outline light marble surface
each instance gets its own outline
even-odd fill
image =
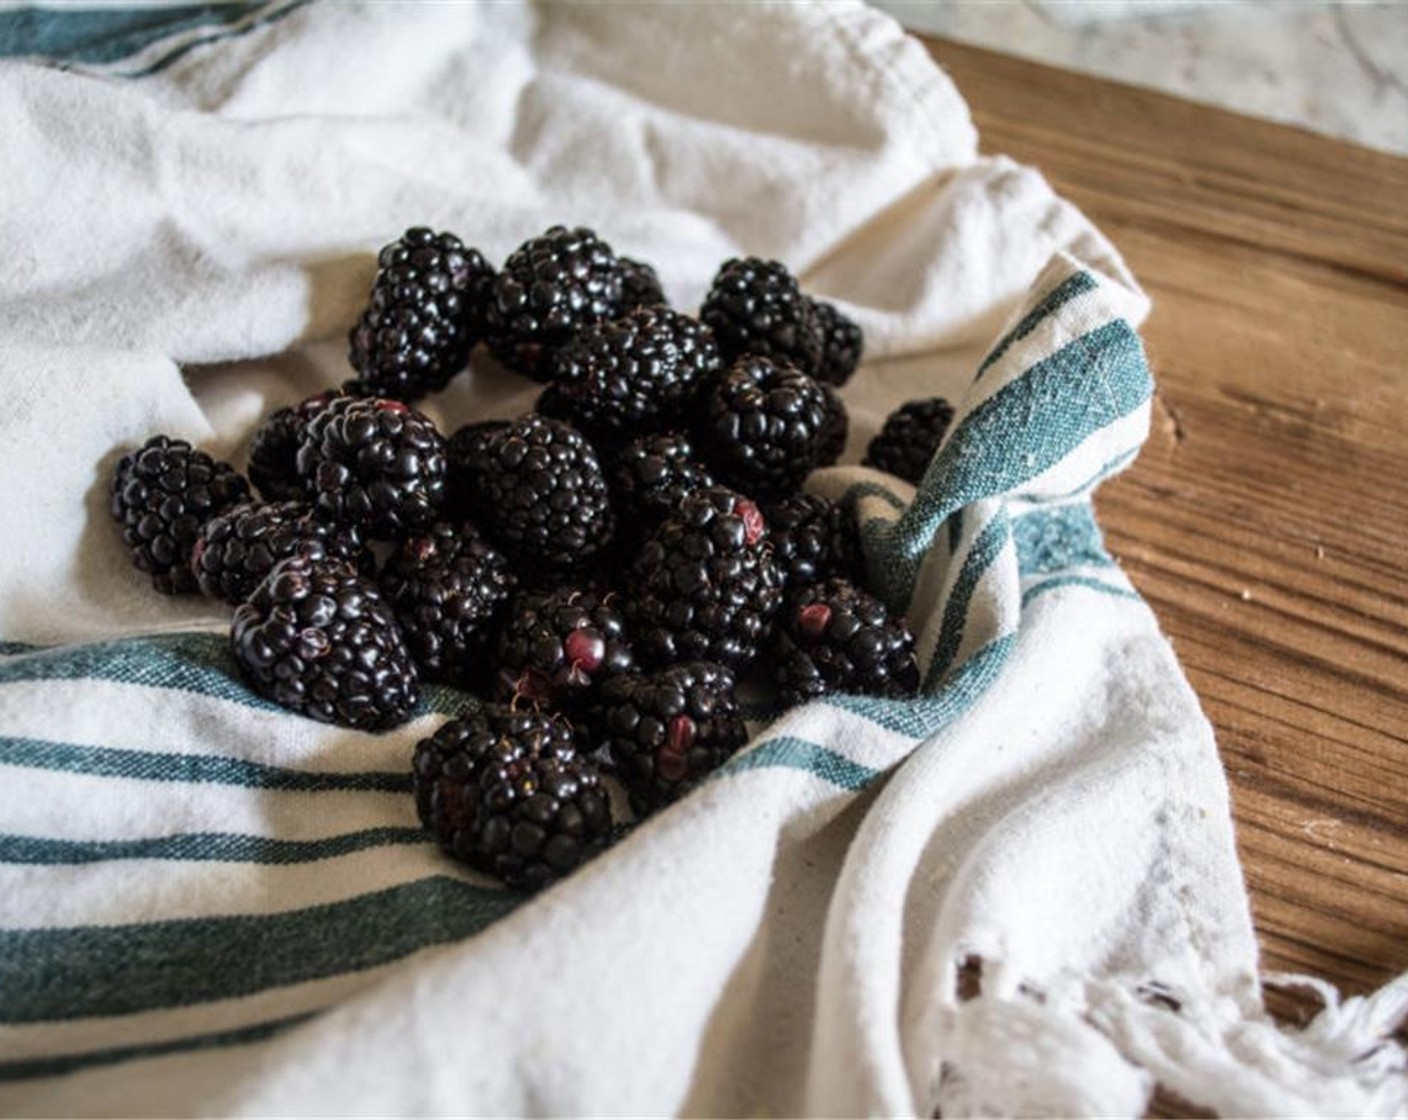
[[[1408,0],[1356,4],[1274,0],[1225,0],[1215,3],[1180,0],[968,0],[952,3],[876,0],[909,28],[1083,72],[1152,88],[1389,151],[1408,154]]]

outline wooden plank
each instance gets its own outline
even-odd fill
[[[940,40],[927,45],[968,99],[986,149],[1036,166],[1112,238],[1155,300],[1145,336],[1159,385],[1153,436],[1134,469],[1102,490],[1097,503],[1109,544],[1164,625],[1214,726],[1231,786],[1238,840],[1266,969],[1318,973],[1353,994],[1372,990],[1408,967],[1408,161],[1167,97]],[[1293,997],[1275,996],[1272,1009],[1301,1018],[1313,1011]]]

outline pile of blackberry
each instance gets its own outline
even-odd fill
[[[618,255],[593,230],[556,226],[516,249],[498,268],[452,233],[416,226],[381,251],[366,308],[348,333],[352,376],[342,385],[272,412],[248,446],[248,477],[183,441],[158,435],[119,461],[112,480],[112,510],[135,562],[165,594],[201,593],[234,606],[231,645],[241,674],[260,695],[311,718],[373,732],[397,726],[420,712],[422,680],[476,693],[480,702],[415,745],[412,780],[420,819],[448,854],[521,890],[548,885],[600,851],[618,831],[610,790],[617,789],[639,817],[669,804],[703,781],[747,741],[737,689],[759,687],[783,708],[837,690],[903,697],[918,688],[913,642],[905,623],[864,590],[859,533],[851,513],[801,488],[811,472],[840,459],[849,426],[839,388],[857,369],[862,330],[838,309],[803,292],[783,263],[752,258],[724,262],[696,317],[670,307],[653,267]],[[472,363],[482,359],[546,384],[535,411],[513,418],[470,416],[448,435],[413,403],[442,390]],[[871,461],[908,472],[933,452],[941,408],[902,414],[870,450]]]

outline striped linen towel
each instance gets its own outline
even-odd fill
[[[1408,997],[1403,986],[1331,1007],[1304,1032],[1282,1032],[1263,1013],[1253,937],[1212,734],[1150,612],[1103,546],[1090,493],[1134,458],[1147,432],[1151,379],[1136,331],[1147,304],[1111,247],[1031,170],[979,155],[967,110],[940,71],[889,19],[857,5],[673,8],[275,4],[180,8],[1,10],[0,367],[9,395],[0,457],[13,539],[0,558],[0,1110],[8,1114],[1141,1114],[1156,1081],[1224,1114],[1403,1112],[1403,1055],[1386,1037]],[[207,602],[161,599],[128,564],[106,512],[106,478],[118,453],[160,430],[240,461],[261,416],[346,376],[343,336],[365,296],[375,248],[416,222],[455,230],[496,258],[557,219],[593,224],[622,251],[656,261],[677,303],[694,306],[721,258],[746,251],[784,258],[866,325],[870,360],[844,393],[852,412],[851,464],[888,410],[910,396],[944,394],[959,402],[957,421],[918,488],[852,464],[811,480],[860,520],[871,584],[915,626],[925,685],[913,702],[834,696],[766,725],[711,781],[563,883],[529,900],[445,859],[419,830],[408,786],[412,744],[476,699],[453,688],[429,688],[411,723],[379,736],[319,725],[269,705],[243,685],[228,648],[226,613]],[[479,362],[427,407],[444,427],[524,410],[537,390]]]

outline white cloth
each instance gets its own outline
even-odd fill
[[[1403,1114],[1405,1053],[1387,1037],[1408,1003],[1406,983],[1330,1007],[1303,1032],[1280,1031],[1262,1011],[1256,952],[1212,733],[1151,614],[1103,549],[1087,498],[1100,479],[1129,463],[1146,433],[1151,386],[1135,332],[1147,303],[1109,244],[1032,170],[979,154],[966,108],[942,72],[888,18],[861,7],[277,5],[202,12],[158,33],[82,27],[81,13],[0,13],[11,42],[66,43],[68,68],[18,58],[0,64],[0,370],[7,402],[0,456],[12,536],[0,559],[0,1110],[12,1114],[1140,1114],[1156,1081],[1223,1114]],[[264,704],[243,685],[226,646],[223,608],[158,596],[128,563],[105,506],[115,457],[160,430],[239,462],[262,415],[345,378],[344,336],[365,297],[377,248],[414,223],[454,230],[493,259],[557,221],[594,226],[620,251],[656,262],[677,305],[694,307],[721,259],[740,253],[779,257],[865,325],[868,362],[849,387],[851,464],[894,404],[937,393],[961,402],[955,426],[919,490],[855,466],[818,473],[814,487],[849,503],[863,523],[872,585],[913,622],[927,684],[920,700],[818,702],[766,728],[712,781],[558,886],[525,903],[442,857],[418,830],[406,786],[411,745],[471,700],[437,688],[412,723],[380,736],[321,726]],[[446,427],[524,410],[537,390],[480,359],[426,408]]]

